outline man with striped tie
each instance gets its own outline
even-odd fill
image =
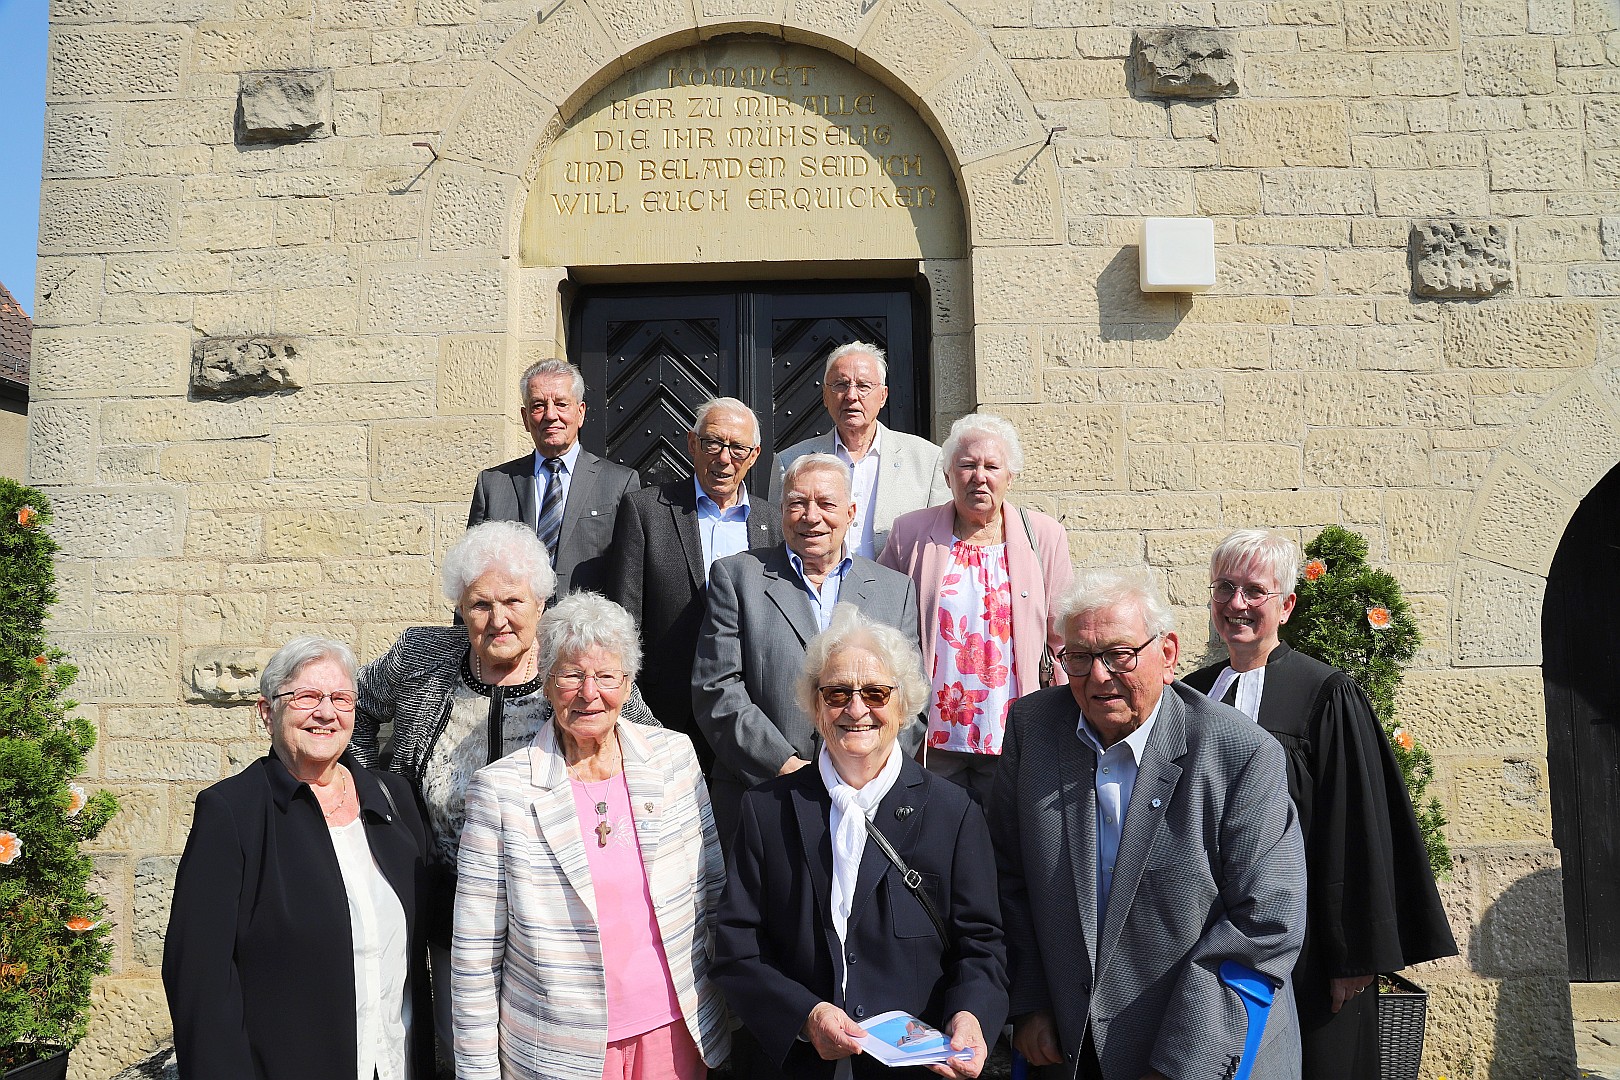
[[[528,366],[519,382],[523,400],[520,417],[535,446],[535,452],[479,473],[468,515],[468,528],[487,520],[517,520],[533,525],[552,556],[560,594],[577,589],[604,590],[607,572],[606,553],[612,539],[617,508],[622,495],[642,487],[638,472],[594,455],[579,446],[578,435],[586,415],[585,383],[577,367],[561,359],[547,359]]]

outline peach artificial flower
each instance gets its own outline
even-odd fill
[[[1403,728],[1396,728],[1393,734],[1393,742],[1402,749],[1409,752],[1414,748],[1414,741],[1411,735]]]
[[[1304,575],[1306,580],[1312,582],[1316,581],[1325,576],[1327,569],[1324,562],[1319,559],[1313,559],[1306,563],[1304,570]]]
[[[65,815],[70,818],[76,817],[87,803],[87,794],[83,787],[76,785],[69,785],[69,796]]]
[[[1371,627],[1376,630],[1388,629],[1391,624],[1391,612],[1384,606],[1372,606],[1367,609],[1367,618]]]
[[[31,506],[26,505],[19,507],[17,514],[18,524],[24,528],[31,527],[38,516],[38,512]]]
[[[64,923],[65,927],[75,933],[80,934],[90,931],[101,925],[101,920],[93,920],[86,916],[81,915],[69,919]]]
[[[23,847],[21,840],[14,833],[7,831],[0,831],[0,865],[8,865],[21,856]]]
[[[48,658],[43,655],[35,657],[35,663],[38,665],[43,666],[48,663]]]

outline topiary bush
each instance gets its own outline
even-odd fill
[[[1306,558],[1293,615],[1281,628],[1281,636],[1291,647],[1349,673],[1363,689],[1394,751],[1426,843],[1430,865],[1438,878],[1450,876],[1451,859],[1444,833],[1446,819],[1438,799],[1426,791],[1434,775],[1431,755],[1395,719],[1395,693],[1422,639],[1398,582],[1391,575],[1367,564],[1368,543],[1362,536],[1337,526],[1329,526],[1303,549]]]
[[[45,644],[44,626],[49,606],[56,600],[53,557],[57,549],[47,531],[51,517],[48,499],[38,492],[0,476],[0,1070],[16,1067],[74,1045],[85,1033],[93,977],[107,971],[111,950],[101,899],[88,890],[92,864],[80,845],[98,834],[117,810],[116,798],[104,790],[90,796],[75,782],[97,737],[93,723],[71,714],[77,704],[65,696],[78,671],[61,651]]]

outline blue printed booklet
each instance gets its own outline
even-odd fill
[[[864,1052],[888,1066],[933,1064],[947,1061],[954,1057],[959,1060],[972,1060],[972,1050],[953,1051],[949,1039],[934,1027],[904,1011],[889,1011],[862,1023],[867,1035],[858,1040]]]

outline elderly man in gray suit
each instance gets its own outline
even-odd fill
[[[1271,1080],[1300,1077],[1299,1030],[1288,981],[1305,929],[1305,858],[1279,743],[1246,717],[1173,680],[1179,648],[1170,611],[1147,575],[1082,571],[1055,607],[1066,641],[1059,657],[1071,682],[1025,696],[1013,705],[990,805],[1008,947],[1015,1046],[1036,1066],[1062,1066],[1050,1075],[1101,1080],[1228,1080],[1243,1056],[1247,1026],[1244,1004],[1220,973],[1225,961],[1257,973],[1277,991],[1250,1076]]]
[[[877,419],[888,398],[886,357],[882,348],[863,342],[851,342],[832,351],[825,364],[822,387],[824,407],[834,423],[834,432],[799,442],[778,454],[778,471],[772,485],[771,498],[780,503],[782,477],[793,462],[805,454],[829,454],[840,460],[850,470],[856,513],[849,535],[852,553],[875,560],[883,550],[895,518],[905,513],[950,501],[951,494],[942,469],[941,448],[921,437],[890,429]]]
[[[852,602],[870,617],[895,627],[915,643],[918,631],[917,600],[911,578],[847,551],[846,537],[855,513],[846,467],[830,455],[805,455],[787,469],[781,513],[785,545],[757,548],[716,561],[710,568],[707,605],[692,673],[692,702],[696,721],[717,758],[710,781],[714,814],[723,843],[729,846],[744,789],[803,767],[815,759],[813,719],[804,715],[794,696],[807,642],[826,628],[837,602]],[[924,735],[921,723],[914,717],[900,735],[904,751],[914,753]]]
[[[472,495],[467,524],[469,528],[487,520],[514,520],[533,526],[551,554],[560,594],[577,589],[604,590],[607,576],[606,553],[612,538],[617,509],[623,495],[642,487],[638,472],[585,451],[577,440],[586,415],[585,383],[577,367],[561,359],[546,359],[531,365],[521,376],[522,407],[519,415],[536,448],[533,453],[480,472]]]

